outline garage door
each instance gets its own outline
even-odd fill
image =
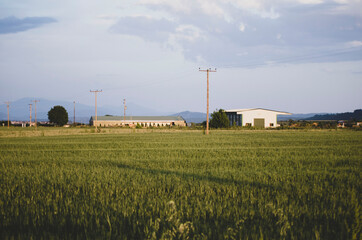
[[[265,119],[263,118],[255,118],[254,121],[254,127],[263,128],[265,127]]]

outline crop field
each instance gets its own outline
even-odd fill
[[[0,129],[0,239],[361,239],[361,212],[362,132],[335,130],[331,131],[247,130],[212,131],[208,137],[200,131],[182,130],[104,130],[97,134],[84,130],[49,130],[45,129],[22,131]]]

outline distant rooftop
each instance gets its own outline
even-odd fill
[[[225,112],[236,112],[240,113],[249,111],[260,110],[275,112],[278,114],[287,115],[291,115],[291,113],[279,111],[272,110],[260,108],[251,108],[247,109],[239,109],[225,110]]]
[[[131,120],[140,121],[186,121],[180,116],[126,116],[125,119],[127,121],[133,121]],[[121,116],[97,116],[97,121],[123,121],[125,117]],[[92,116],[91,119],[95,119],[95,116]]]

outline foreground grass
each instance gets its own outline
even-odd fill
[[[361,201],[362,133],[349,131],[212,131],[210,136],[202,135],[201,131],[125,130],[111,130],[92,135],[83,129],[40,129],[44,134],[23,130],[16,133],[10,130],[0,131],[0,238],[73,238],[162,239],[284,239],[360,239],[361,226],[360,205]]]

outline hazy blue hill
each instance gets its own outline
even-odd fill
[[[318,114],[312,117],[310,117],[303,120],[362,120],[362,109],[358,109],[353,112],[349,112],[332,114]]]
[[[44,121],[48,120],[47,112],[53,107],[57,105],[61,105],[66,109],[68,113],[69,119],[73,119],[73,111],[74,107],[73,102],[62,101],[42,99],[43,98],[38,98],[39,102],[38,101],[36,105],[37,119],[39,121]],[[32,109],[32,118],[34,121],[35,115],[35,106],[33,102],[34,98],[23,98],[16,101],[10,103],[10,120],[29,120],[29,104],[33,104]],[[81,104],[76,104],[76,116],[89,116],[93,108],[94,112],[94,107],[89,106]],[[1,108],[0,117],[2,117],[3,112]]]
[[[7,114],[2,112],[0,112],[0,120],[7,120]]]
[[[38,98],[39,102],[38,101],[36,105],[37,111],[37,121],[47,121],[48,119],[47,112],[53,107],[57,105],[61,105],[67,110],[70,121],[73,121],[74,113],[74,106],[73,102],[54,100],[50,100],[46,99]],[[34,103],[30,102],[35,98],[23,98],[18,100],[17,100],[10,103],[10,120],[27,121],[29,120],[29,104],[33,104],[32,111],[32,118],[34,121],[35,115]],[[166,115],[171,113],[164,113],[160,112],[144,107],[138,105],[131,102],[127,104],[127,109],[126,114],[134,116],[141,115],[153,116],[160,115]],[[76,121],[79,122],[88,123],[91,116],[95,115],[95,107],[83,104],[76,103],[75,108]],[[123,105],[118,106],[98,106],[98,116],[109,114],[107,115],[123,115]],[[0,120],[7,120],[7,114],[6,105],[2,105],[0,109]]]
[[[308,113],[304,114],[296,113],[297,114],[287,115],[279,115],[278,117],[278,121],[286,121],[290,119],[295,120],[300,120],[312,117],[318,114],[327,114],[325,113]]]
[[[172,116],[180,116],[184,118],[188,123],[192,122],[196,123],[200,123],[204,121],[206,121],[206,113],[198,112],[183,111],[183,112],[176,113],[171,115]]]

